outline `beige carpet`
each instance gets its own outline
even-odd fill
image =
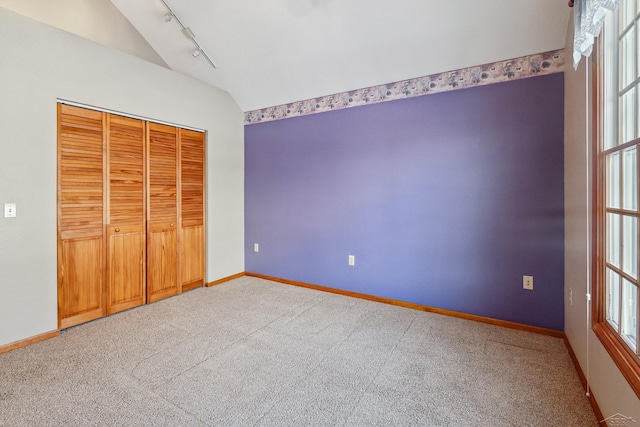
[[[246,277],[211,288],[203,288],[60,332],[60,337],[0,355],[0,425],[5,426],[182,426],[598,426],[562,339],[549,337]]]

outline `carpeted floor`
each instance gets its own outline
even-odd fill
[[[529,333],[246,277],[211,288],[203,288],[63,331],[59,337],[0,355],[0,425],[5,426],[182,426],[598,426],[562,339]]]

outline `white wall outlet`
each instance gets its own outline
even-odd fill
[[[4,203],[4,217],[7,218],[12,218],[17,216],[16,207],[16,203]]]
[[[348,265],[351,266],[355,266],[355,256],[353,255],[349,255],[348,258]]]
[[[523,289],[529,290],[533,290],[533,276],[525,276],[527,275],[523,276]]]
[[[253,249],[255,253],[259,252],[259,245],[258,243],[254,243]]]
[[[569,301],[571,307],[573,305],[573,301],[572,288],[569,288]]]

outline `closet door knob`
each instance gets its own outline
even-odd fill
[[[115,232],[119,232],[120,230],[121,229],[117,228],[116,227]]]
[[[172,223],[169,225],[172,227],[174,227],[174,224]]]

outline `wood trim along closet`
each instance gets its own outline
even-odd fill
[[[204,133],[60,103],[58,109],[58,327],[62,329],[183,292],[204,285],[205,267],[204,189],[205,171]]]

